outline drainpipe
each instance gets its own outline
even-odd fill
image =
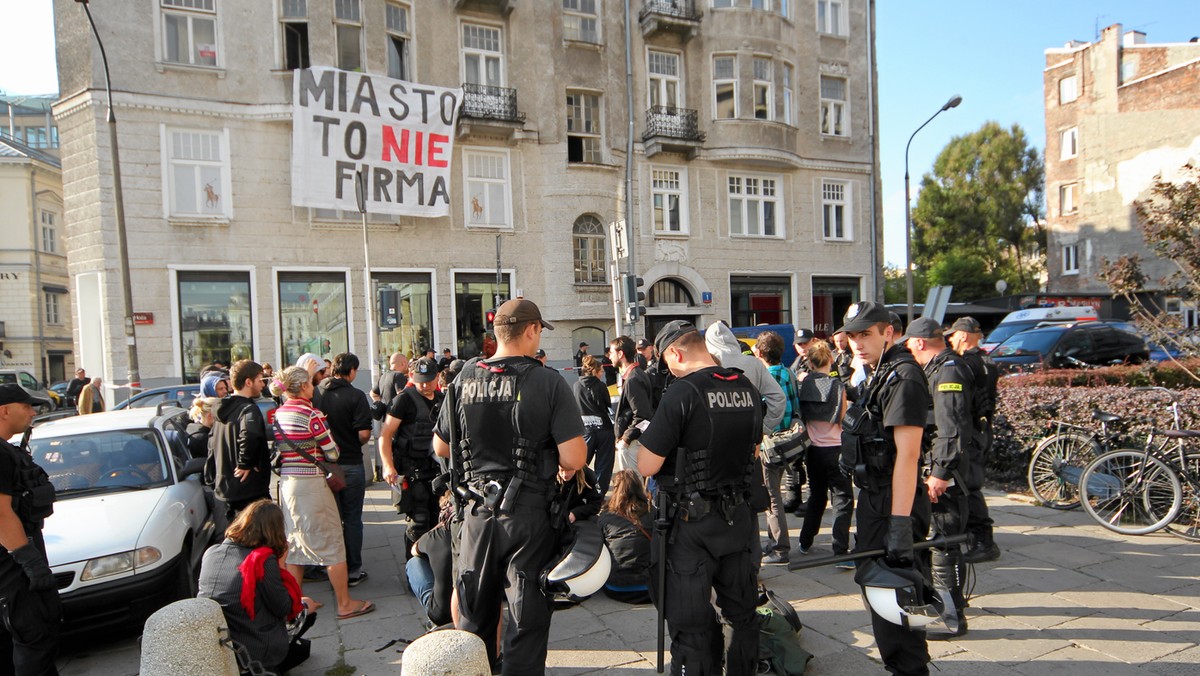
[[[626,80],[627,136],[624,187],[624,214],[626,235],[628,239],[627,262],[627,271],[630,276],[636,276],[635,253],[637,239],[632,216],[632,185],[635,123],[634,116],[634,96],[632,58],[632,34],[630,0],[624,0],[624,23]],[[637,339],[637,322],[633,321],[627,328],[629,337]],[[625,298],[625,308],[637,306],[637,298]]]
[[[879,166],[878,131],[878,122],[877,118],[878,98],[876,89],[875,18],[875,0],[868,0],[867,69],[869,104],[868,108],[869,120],[869,143],[871,159],[870,214],[871,212],[870,266],[871,294],[877,302],[884,302],[884,291],[880,281],[882,263],[879,252],[880,217],[878,212],[879,192],[880,188],[878,172]]]
[[[42,288],[40,251],[39,244],[39,221],[37,207],[37,201],[36,178],[37,168],[31,157],[29,178],[30,182],[30,210],[31,240],[33,255],[35,280],[34,307],[37,318],[38,354],[38,364],[43,385],[48,386],[48,366],[46,360],[46,352],[44,322],[44,296],[48,293]]]

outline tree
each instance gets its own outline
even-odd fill
[[[917,269],[928,277],[940,260],[942,270],[939,274],[964,281],[955,271],[964,271],[965,265],[950,262],[956,258],[971,259],[989,280],[986,285],[972,284],[980,295],[990,295],[990,289],[998,279],[1004,278],[1014,291],[1036,290],[1045,265],[1046,235],[1043,225],[1044,166],[1038,150],[1030,146],[1024,130],[1015,123],[1009,130],[990,120],[974,133],[953,138],[939,154],[932,171],[923,177],[918,202],[913,212],[913,259]],[[956,284],[956,296],[968,299],[978,298]]]
[[[1102,260],[1100,277],[1105,281],[1115,296],[1120,295],[1129,302],[1134,321],[1159,345],[1176,349],[1184,356],[1196,356],[1200,351],[1197,346],[1197,331],[1181,325],[1178,315],[1168,314],[1146,291],[1151,284],[1162,291],[1162,295],[1178,297],[1183,303],[1195,303],[1200,297],[1200,168],[1189,163],[1182,168],[1180,181],[1170,182],[1157,175],[1150,189],[1150,198],[1134,202],[1138,227],[1150,252],[1173,263],[1176,271],[1164,279],[1152,280],[1143,272],[1139,254],[1127,254],[1114,261]],[[1181,366],[1187,373],[1200,382],[1200,374]]]
[[[997,273],[988,269],[982,257],[974,254],[961,255],[947,254],[939,254],[934,260],[926,275],[929,286],[952,286],[955,297],[963,299],[975,299],[993,296],[995,292],[995,283],[998,278]]]
[[[884,302],[888,304],[907,304],[906,279],[903,268],[893,265],[887,265],[884,270],[885,287],[884,292]],[[928,292],[928,285],[924,277],[919,274],[914,274],[914,302],[921,303]]]

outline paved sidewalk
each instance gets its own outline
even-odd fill
[[[969,635],[953,642],[930,642],[935,673],[977,676],[1010,675],[1100,676],[1130,674],[1200,674],[1200,546],[1164,534],[1125,538],[1095,526],[1081,511],[1058,512],[997,494],[988,497],[997,526],[996,540],[1005,553],[999,561],[977,566]],[[390,504],[390,491],[375,483],[368,492],[364,561],[371,578],[353,590],[356,597],[375,601],[377,612],[342,623],[323,612],[310,634],[313,639],[313,658],[292,673],[301,676],[399,673],[400,656],[394,647],[375,652],[394,637],[414,639],[422,634],[419,603],[403,588],[403,529]],[[869,621],[850,573],[829,569],[789,572],[782,566],[764,566],[761,577],[768,587],[792,601],[805,625],[801,641],[816,656],[806,672],[813,676],[883,674],[870,632]],[[560,676],[599,672],[636,675],[654,673],[655,613],[651,606],[626,606],[598,596],[577,607],[554,614],[547,673]],[[138,673],[137,641],[131,639],[59,660],[62,675],[134,675]],[[304,590],[331,607],[332,595],[326,584],[309,583]],[[824,530],[810,556],[828,556],[828,530]],[[793,535],[798,532],[799,520],[792,520]]]

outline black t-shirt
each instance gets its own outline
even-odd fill
[[[69,383],[66,392],[66,396],[69,398],[77,398],[84,387],[90,383],[90,379],[86,378],[74,378]]]
[[[18,480],[18,470],[20,466],[19,454],[23,451],[4,440],[0,438],[0,494],[12,496],[16,493]]]
[[[677,448],[684,447],[689,453],[707,448],[711,452],[712,477],[740,477],[762,436],[762,410],[760,393],[740,371],[713,366],[702,369],[677,380],[664,394],[649,426],[640,438],[643,447],[665,459],[659,476],[674,476]]]
[[[925,427],[932,404],[924,372],[906,348],[902,346],[893,346],[883,356],[875,373],[884,375],[885,380],[876,399],[881,407],[883,426],[888,429],[899,426],[908,426]],[[893,370],[884,367],[891,362],[898,362]],[[876,384],[872,382],[872,389]]]
[[[320,387],[321,397],[316,405],[326,416],[331,433],[340,453],[337,464],[353,466],[362,464],[363,460],[362,444],[358,437],[358,432],[372,429],[372,420],[368,396],[344,378],[329,378],[322,382]]]

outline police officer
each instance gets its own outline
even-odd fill
[[[558,536],[552,527],[550,500],[556,492],[555,478],[559,470],[579,470],[587,461],[581,414],[566,380],[531,357],[540,345],[542,328],[553,329],[532,301],[514,298],[498,308],[494,322],[498,346],[493,358],[469,360],[452,386],[435,428],[434,449],[440,457],[451,457],[450,438],[457,444],[450,464],[460,483],[454,488],[466,496],[456,585],[459,613],[458,628],[476,634],[484,641],[493,667],[497,665],[496,638],[502,600],[507,600],[512,621],[504,624],[502,674],[544,674],[551,615],[551,603],[537,582],[555,552]]]
[[[395,504],[398,512],[406,514],[409,522],[406,537],[408,547],[434,526],[439,509],[439,495],[435,495],[430,483],[440,472],[432,452],[434,420],[431,413],[439,408],[445,395],[437,389],[438,367],[432,359],[420,358],[413,363],[412,386],[403,388],[391,401],[378,443],[383,464],[383,479],[391,485],[401,487],[400,495]]]
[[[999,372],[997,365],[979,346],[983,336],[979,322],[971,317],[962,317],[952,325],[949,343],[973,372],[975,385],[973,409],[977,415],[976,424],[980,437],[979,443],[972,446],[970,474],[966,478],[969,490],[967,529],[974,536],[975,542],[963,559],[968,563],[979,563],[998,559],[1001,551],[994,541],[993,526],[982,491],[987,461],[992,445],[992,423],[996,407]]]
[[[816,335],[812,330],[804,328],[800,328],[795,331],[794,344],[797,354],[796,358],[791,365],[791,370],[798,376],[810,370],[807,359],[806,349],[807,345],[815,339]]]
[[[715,589],[717,606],[732,629],[732,638],[724,658],[726,674],[737,676],[755,674],[758,648],[756,571],[759,559],[757,517],[747,503],[752,472],[757,471],[756,448],[762,437],[762,396],[740,371],[719,367],[708,351],[703,337],[690,322],[675,319],[656,335],[656,349],[677,379],[664,394],[662,403],[642,438],[637,469],[645,476],[655,476],[661,491],[670,496],[667,516],[674,520],[667,535],[656,530],[652,547],[656,567],[665,564],[656,558],[661,546],[658,538],[667,537],[665,601],[665,614],[671,637],[671,674],[721,674],[723,635],[709,600]],[[658,576],[652,576],[656,597]]]
[[[849,306],[841,328],[870,375],[860,388],[860,395],[843,418],[842,465],[859,488],[856,515],[856,547],[858,551],[883,548],[890,566],[921,569],[921,563],[914,554],[913,545],[927,536],[930,517],[929,495],[920,481],[919,465],[925,426],[931,401],[924,373],[908,351],[896,342],[899,335],[885,306],[872,302],[861,302]],[[871,615],[874,636],[887,671],[894,674],[923,676],[928,673],[929,657],[925,633],[888,622],[872,610]]]
[[[854,374],[853,353],[849,345],[849,341],[844,332],[837,332],[832,337],[835,348],[830,376],[840,378],[846,386],[850,385]]]
[[[20,676],[58,675],[55,659],[60,637],[61,605],[55,580],[49,566],[42,534],[43,520],[53,512],[54,490],[45,472],[35,464],[26,449],[13,446],[5,440],[26,432],[31,424],[35,406],[45,405],[48,401],[32,395],[15,383],[0,385],[0,547],[0,611],[3,615],[0,625],[0,672]]]
[[[935,535],[953,536],[965,532],[967,524],[967,489],[965,477],[970,473],[971,449],[977,444],[976,415],[973,408],[974,376],[959,356],[947,346],[940,323],[931,317],[921,317],[911,324],[905,335],[906,345],[925,372],[932,404],[930,424],[927,428],[930,448],[924,463],[925,483],[932,506],[932,529]],[[940,639],[964,635],[967,631],[963,585],[966,571],[961,544],[934,549],[932,555],[932,574],[934,587],[943,598],[945,627],[929,631],[929,639]]]

